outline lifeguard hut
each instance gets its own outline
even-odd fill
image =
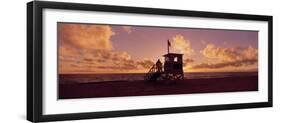
[[[161,70],[159,72],[159,68],[154,64],[147,74],[146,73],[145,80],[149,81],[166,80],[180,80],[184,79],[183,64],[183,54],[175,53],[171,53],[169,52],[169,48],[171,44],[170,43],[168,39],[168,53],[164,55],[163,54],[164,60],[164,66],[163,68],[161,66],[161,69],[163,69],[164,68],[164,70]]]
[[[164,79],[173,80],[180,80],[184,78],[183,69],[183,59],[182,61],[183,54],[171,53],[169,53],[164,55],[165,60],[164,65],[164,72],[165,74],[163,75]]]

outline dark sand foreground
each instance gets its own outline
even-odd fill
[[[247,77],[231,77],[223,78],[201,79],[191,79],[179,81],[172,83],[154,82],[138,81],[130,82],[132,81],[108,82],[102,82],[74,84],[75,83],[69,84],[59,84],[59,99],[85,98],[106,97],[110,97],[133,96],[156,95],[181,94],[202,93],[227,92],[250,91],[258,91],[258,76],[249,76]]]

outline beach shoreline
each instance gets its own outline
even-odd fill
[[[136,96],[161,95],[184,94],[207,93],[230,92],[255,91],[258,91],[258,76],[248,76],[244,77],[230,77],[220,78],[198,79],[193,79],[183,80],[171,82],[149,82],[140,80],[136,81],[111,81],[103,82],[81,83],[76,83],[64,84],[60,83],[58,88],[59,94],[58,92],[59,99],[67,99],[86,98],[90,98],[113,97]]]

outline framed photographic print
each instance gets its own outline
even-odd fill
[[[272,107],[272,16],[224,13],[162,9],[118,6],[38,1],[34,1],[27,4],[27,108],[27,120],[35,122],[71,120],[131,116],[191,112],[236,109],[266,107]]]

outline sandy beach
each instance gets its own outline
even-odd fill
[[[175,82],[165,83],[167,82],[157,82],[137,81],[131,82],[133,81],[116,81],[104,82],[82,83],[59,84],[59,99],[87,98],[106,97],[111,97],[134,96],[157,95],[180,94],[205,93],[226,92],[251,91],[258,91],[258,76],[248,76],[246,77],[230,77],[222,78],[200,79],[193,79],[183,80]]]

